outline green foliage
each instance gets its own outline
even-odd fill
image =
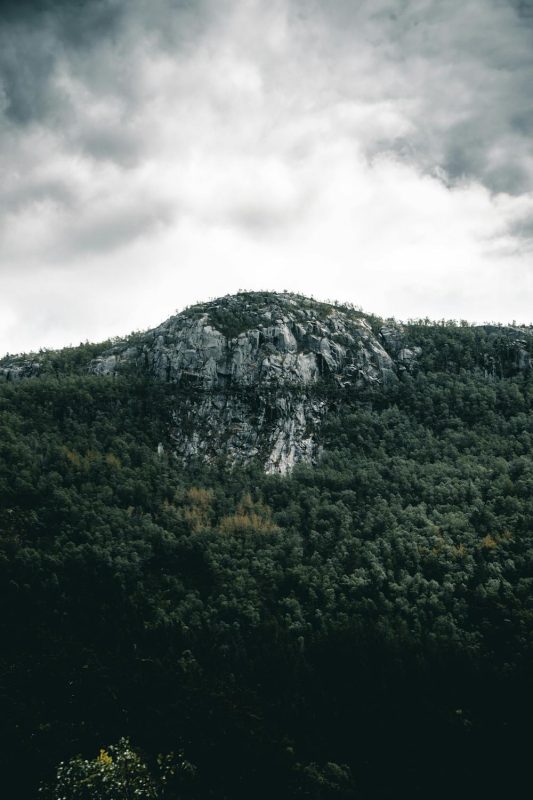
[[[211,324],[225,336],[229,339],[235,338],[241,333],[255,327],[260,320],[260,316],[249,311],[236,310],[220,307],[210,309],[209,316]]]
[[[0,597],[5,613],[0,616],[3,776],[17,779],[12,796],[33,799],[38,782],[56,786],[56,797],[112,797],[101,793],[119,779],[118,763],[132,766],[128,786],[145,779],[144,791],[172,800],[179,798],[364,798],[516,795],[527,763],[528,721],[533,709],[530,677],[533,666],[533,388],[530,372],[516,369],[516,351],[495,335],[468,327],[418,325],[410,329],[410,340],[423,346],[420,370],[387,389],[352,392],[325,383],[319,387],[331,410],[323,433],[324,456],[316,468],[299,467],[288,477],[264,475],[257,465],[228,471],[224,465],[181,465],[157,445],[171,440],[176,389],[126,377],[110,378],[61,373],[0,386]],[[95,756],[102,744],[125,735],[141,748],[143,759],[125,742],[107,751],[116,769]],[[482,766],[497,742],[498,757],[487,771]],[[132,757],[120,762],[120,747]]]
[[[111,746],[107,750],[101,749],[99,755],[93,760],[82,759],[79,755],[59,765],[53,785],[48,793],[51,800],[129,800],[135,798],[139,800],[157,800],[158,796],[155,782],[150,775],[148,768],[137,753],[132,749],[127,739],[121,739],[117,745]]]
[[[75,374],[83,374],[91,360],[100,355],[114,343],[111,339],[97,344],[85,342],[75,347],[66,347],[59,350],[42,350],[37,353],[22,354],[15,356],[5,356],[0,359],[0,367],[19,366],[34,367],[34,374],[63,376]]]
[[[318,800],[328,800],[333,797],[339,800],[343,798],[353,798],[355,790],[354,784],[350,769],[347,765],[339,765],[329,761],[324,766],[314,763],[303,765],[298,765],[295,771],[297,776],[297,788],[295,794],[298,797],[312,798]]]
[[[478,371],[486,377],[496,378],[509,377],[517,374],[522,355],[533,356],[533,338],[531,329],[509,328],[495,325],[473,326],[464,322],[460,323],[450,320],[436,324],[428,320],[407,325],[410,342],[423,348],[420,363],[422,370],[432,372],[444,370],[449,373],[454,373]]]
[[[50,785],[40,787],[41,796],[47,800],[164,800],[169,797],[184,796],[194,781],[196,767],[185,759],[182,752],[171,752],[165,755],[159,755],[150,767],[125,737],[121,738],[118,743],[107,748],[101,748],[97,757],[93,759],[85,759],[78,755],[58,765],[55,776]]]

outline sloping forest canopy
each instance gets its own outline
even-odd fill
[[[288,477],[266,476],[258,467],[227,469],[225,465],[178,464],[164,446],[178,388],[130,376],[106,378],[60,368],[38,378],[0,385],[0,662],[2,783],[18,798],[68,798],[267,799],[278,798],[421,798],[514,796],[529,771],[533,660],[533,385],[530,372],[510,367],[504,333],[490,356],[500,367],[487,371],[481,332],[465,326],[416,325],[408,333],[423,350],[418,369],[390,387],[355,392],[324,385],[332,407],[322,434],[325,454],[316,468],[299,466]]]

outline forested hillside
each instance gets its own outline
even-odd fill
[[[94,375],[79,366],[103,351],[91,348],[77,359],[70,350],[37,376],[0,383],[0,662],[2,783],[18,798],[83,798],[239,799],[310,798],[314,800],[517,796],[522,781],[529,780],[530,730],[533,709],[533,382],[528,356],[533,350],[529,331],[424,322],[405,326],[408,346],[421,349],[415,364],[392,380],[350,384],[319,374],[314,389],[324,405],[315,458],[280,475],[267,473],[258,459],[240,463],[174,455],[176,406],[201,391],[135,370]],[[227,335],[240,334],[237,322]]]

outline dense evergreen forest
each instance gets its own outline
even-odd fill
[[[298,466],[287,476],[266,475],[257,465],[229,468],[223,463],[182,465],[164,446],[178,387],[132,375],[109,377],[82,373],[69,350],[41,377],[0,384],[0,663],[2,784],[17,798],[215,800],[306,798],[314,800],[521,796],[520,785],[529,778],[533,686],[533,384],[530,369],[517,370],[505,355],[509,341],[502,331],[487,350],[483,328],[418,323],[408,333],[423,352],[416,370],[394,384],[355,391],[323,383],[330,410],[322,434],[323,454],[317,466]]]

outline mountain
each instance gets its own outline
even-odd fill
[[[210,461],[224,456],[229,462],[242,464],[258,459],[268,473],[285,473],[297,463],[315,463],[320,453],[320,428],[330,406],[340,394],[353,395],[369,387],[386,389],[400,380],[403,374],[416,372],[423,349],[418,343],[423,325],[406,327],[363,314],[350,307],[335,305],[288,293],[252,292],[225,297],[192,307],[172,317],[158,327],[103,348],[97,356],[89,359],[82,346],[77,353],[78,370],[103,376],[138,375],[176,387],[167,444],[184,462],[194,457]],[[529,329],[486,326],[476,330],[485,340],[478,346],[478,368],[489,374],[530,370],[532,333]],[[32,357],[8,357],[0,361],[0,381],[68,371],[76,357],[75,349],[61,368],[61,355],[48,353]],[[492,351],[499,342],[496,359]]]
[[[146,333],[134,344],[118,344],[93,361],[89,368],[97,374],[116,374],[124,370],[145,370],[153,379],[174,384],[182,390],[174,411],[173,449],[185,459],[198,456],[212,459],[223,454],[233,463],[243,463],[259,457],[268,472],[285,472],[299,462],[314,463],[318,452],[317,432],[328,405],[318,389],[328,382],[340,387],[385,384],[396,379],[398,372],[411,363],[416,353],[403,346],[401,330],[384,330],[397,349],[390,355],[385,348],[386,340],[381,332],[374,333],[369,322],[356,312],[290,295],[265,293],[232,296],[192,308],[171,318],[157,328]]]
[[[5,791],[21,800],[85,800],[136,797],[140,800],[272,800],[366,800],[519,797],[530,778],[530,720],[533,714],[533,333],[530,327],[423,321],[401,323],[292,294],[243,293],[188,308],[153,330],[107,342],[0,359],[0,768]]]

